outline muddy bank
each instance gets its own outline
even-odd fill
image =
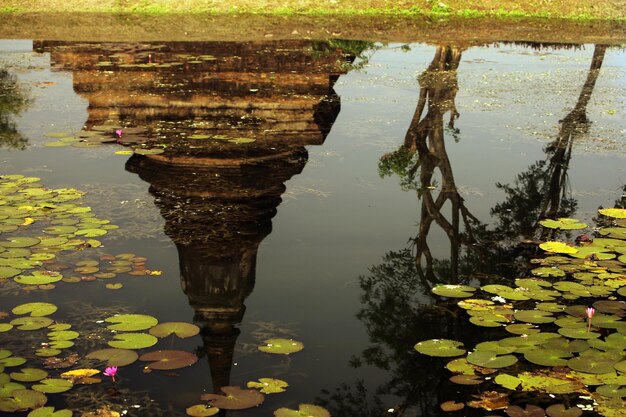
[[[235,41],[281,39],[326,39],[331,38],[354,39],[388,42],[409,42],[477,44],[501,41],[525,41],[557,43],[589,43],[618,45],[626,43],[626,23],[612,21],[578,21],[555,19],[457,19],[435,20],[427,18],[345,17],[275,17],[243,15],[213,16],[189,15],[149,16],[80,13],[70,14],[18,13],[4,15],[0,27],[0,39],[38,39],[72,41],[215,41],[228,40]]]

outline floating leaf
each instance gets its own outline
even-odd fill
[[[286,408],[280,408],[273,412],[275,417],[330,417],[330,413],[323,407],[312,404],[300,404],[298,410],[294,410]]]
[[[266,394],[270,394],[284,392],[285,388],[289,386],[288,383],[282,380],[270,378],[260,378],[258,382],[254,381],[250,381],[246,384],[248,388],[260,388],[260,392]]]
[[[539,224],[547,228],[569,230],[583,229],[587,227],[587,224],[581,222],[575,219],[567,218],[560,218],[556,220],[548,219],[539,221]]]
[[[234,138],[227,141],[229,142],[239,144],[243,144],[255,142],[256,140],[257,139],[241,137],[239,138]]]
[[[626,388],[621,388],[620,385],[616,385],[610,384],[612,385],[607,385],[599,386],[596,390],[597,393],[606,397],[617,398],[626,397]]]
[[[60,281],[63,277],[60,273],[53,271],[34,271],[32,275],[19,275],[13,279],[14,281],[24,285],[43,285],[52,283]]]
[[[106,366],[125,366],[133,363],[137,360],[139,355],[133,350],[125,349],[104,349],[89,353],[86,357],[88,359],[96,359],[102,361],[106,361]]]
[[[539,310],[520,310],[514,313],[514,317],[518,320],[529,323],[537,324],[548,323],[555,321],[555,319],[552,313],[547,311]]]
[[[0,246],[7,248],[24,248],[34,246],[40,243],[40,239],[32,237],[13,237],[15,238],[10,238],[5,241],[0,242]]]
[[[104,286],[108,289],[115,290],[121,289],[123,286],[123,284],[121,283],[109,283]]]
[[[33,390],[44,393],[57,393],[64,392],[70,390],[73,386],[72,382],[64,379],[53,378],[44,379],[38,382],[40,383],[32,386]]]
[[[190,135],[186,137],[189,139],[197,139],[195,140],[208,139],[212,137],[210,135],[198,134],[193,134],[195,135]]]
[[[499,356],[496,352],[485,350],[481,350],[479,351],[475,351],[468,354],[467,359],[469,363],[487,368],[494,368],[498,369],[510,366],[517,362],[517,358],[512,355],[505,355]]]
[[[150,347],[154,345],[158,342],[157,338],[151,335],[143,333],[122,333],[114,335],[114,339],[116,340],[108,342],[108,345],[114,348],[125,349],[140,349]]]
[[[235,410],[251,408],[260,405],[264,400],[264,395],[255,390],[247,389],[242,389],[236,386],[226,386],[221,388],[221,391],[227,395],[209,394],[204,394],[201,396],[201,400],[210,402],[212,405],[221,409]]]
[[[198,358],[194,353],[178,350],[159,350],[157,351],[149,352],[144,354],[139,357],[140,362],[141,361],[153,362],[147,365],[148,368],[156,370],[168,370],[181,368],[190,366],[197,362]]]
[[[525,359],[534,364],[545,366],[567,366],[567,360],[573,356],[570,352],[562,351],[562,350],[539,347],[539,348],[523,352]]]
[[[219,413],[220,409],[206,404],[199,404],[186,408],[186,414],[192,417],[205,417],[212,416]]]
[[[303,349],[304,345],[300,342],[292,339],[282,339],[279,338],[275,339],[269,339],[264,341],[265,345],[259,346],[258,349],[259,350],[266,353],[279,354],[289,354],[297,352]]]
[[[110,330],[129,331],[135,331],[148,329],[158,324],[158,320],[152,316],[137,314],[125,314],[121,315],[117,315],[108,318],[104,321],[115,324],[107,326]]]
[[[442,284],[434,287],[431,291],[435,294],[441,296],[453,298],[463,298],[470,297],[476,289],[470,286],[464,285],[458,285]]]
[[[415,345],[414,349],[423,354],[431,356],[442,357],[450,357],[459,356],[465,354],[466,350],[460,348],[464,343],[447,339],[433,339],[420,342]]]
[[[562,375],[558,373],[559,377],[547,375],[535,374],[528,372],[524,372],[516,376],[522,381],[522,390],[534,392],[535,391],[543,391],[552,394],[566,394],[576,392],[585,388],[584,384],[577,380],[571,379],[564,374]]]
[[[10,375],[12,380],[23,382],[32,382],[42,380],[48,376],[48,372],[43,370],[32,368],[23,368],[18,372],[12,372]]]
[[[56,411],[54,407],[42,407],[34,410],[29,413],[27,417],[72,417],[73,413],[72,411],[67,409]]]
[[[546,414],[550,417],[579,417],[584,413],[581,409],[577,407],[568,408],[563,404],[554,404],[546,408]]]
[[[32,317],[22,317],[14,319],[9,323],[15,326],[20,330],[36,330],[44,328],[52,324],[53,320],[47,317]]]
[[[9,412],[15,412],[42,407],[47,401],[47,397],[42,393],[26,389],[16,389],[11,392],[11,397],[0,398],[0,411]]]
[[[621,353],[617,358],[614,356],[606,352],[602,352],[594,349],[590,349],[582,353],[579,357],[576,357],[568,360],[567,366],[576,371],[595,374],[600,374],[612,372],[614,371],[614,365],[621,360]]]
[[[28,303],[20,305],[12,309],[12,313],[19,315],[30,313],[30,316],[37,317],[46,316],[51,314],[57,311],[57,306],[53,304],[49,303],[41,302],[36,302],[32,303]]]
[[[78,332],[70,330],[62,330],[58,331],[54,331],[47,334],[47,336],[50,340],[55,341],[67,341],[72,340],[78,338],[80,334]]]
[[[575,254],[578,250],[564,243],[560,242],[553,241],[549,241],[543,243],[539,245],[540,248],[548,252],[555,253]]]
[[[0,266],[0,280],[3,279],[10,278],[14,277],[22,272],[22,271],[23,270],[8,266]]]
[[[459,374],[451,377],[448,379],[452,382],[461,385],[476,385],[480,384],[484,381],[483,380],[480,376],[476,375]]]
[[[100,378],[91,378],[101,372],[96,369],[77,369],[62,373],[60,376],[61,378],[69,380],[74,384],[89,384],[102,382]]]
[[[495,379],[495,382],[499,385],[510,390],[514,390],[521,384],[521,380],[518,378],[508,374],[502,373],[498,375],[497,375]]]
[[[534,405],[528,404],[524,410],[521,407],[513,405],[508,407],[506,410],[507,415],[511,417],[545,417],[545,412],[543,408]]]
[[[449,412],[459,411],[465,407],[465,403],[458,403],[454,401],[447,401],[440,404],[440,408],[444,411]]]
[[[604,209],[599,209],[598,211],[599,213],[608,217],[616,218],[621,219],[625,219],[626,217],[626,209],[622,208],[606,208]]]
[[[200,333],[200,328],[194,324],[182,322],[166,322],[158,324],[150,329],[149,332],[152,335],[157,337],[162,338],[175,334],[180,338],[185,338],[192,337]]]

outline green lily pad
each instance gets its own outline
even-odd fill
[[[277,417],[331,417],[330,413],[323,407],[312,404],[300,404],[298,410],[295,410],[282,407],[274,411],[274,416]]]
[[[600,333],[589,331],[587,327],[563,327],[558,330],[559,334],[569,338],[578,339],[594,339],[600,337]]]
[[[255,142],[256,140],[257,139],[241,137],[239,138],[234,138],[227,141],[229,142],[239,144],[243,144]]]
[[[266,353],[279,354],[284,354],[286,355],[297,352],[303,349],[304,345],[300,342],[292,339],[282,339],[278,338],[276,339],[269,339],[264,341],[265,344],[261,346],[258,346],[258,350]]]
[[[197,140],[208,139],[212,137],[210,135],[198,134],[193,134],[195,135],[190,135],[186,137],[189,139],[193,139]]]
[[[447,339],[433,339],[420,342],[415,345],[414,349],[421,353],[429,356],[444,357],[453,357],[462,355],[466,353],[465,349],[460,348],[464,343]]]
[[[14,278],[15,282],[25,285],[43,285],[53,283],[60,281],[63,277],[60,273],[53,271],[35,271],[30,275],[19,275]]]
[[[260,382],[252,381],[247,382],[247,388],[255,388],[259,389],[261,393],[266,394],[271,394],[276,393],[285,392],[285,388],[289,386],[289,384],[283,380],[270,378],[260,378],[259,381]]]
[[[443,284],[435,286],[431,291],[435,294],[443,297],[458,298],[463,298],[470,297],[476,289],[470,286],[464,285],[455,285]]]
[[[497,369],[507,367],[515,364],[518,360],[515,356],[511,355],[503,355],[499,356],[496,352],[485,350],[470,352],[467,357],[467,361],[472,364],[486,368],[493,368]]]
[[[29,413],[27,417],[72,417],[73,413],[71,410],[67,409],[55,411],[55,407],[42,407],[34,410]]]
[[[135,331],[148,329],[158,324],[158,320],[152,316],[137,314],[121,314],[123,315],[118,315],[107,318],[105,321],[113,324],[106,327],[110,329],[118,331]]]
[[[34,368],[23,368],[18,372],[12,372],[10,375],[13,380],[21,382],[32,382],[42,380],[48,376],[48,372],[46,371]]]
[[[531,392],[542,391],[551,394],[567,394],[576,392],[585,388],[584,384],[579,381],[574,379],[570,379],[565,376],[561,378],[555,376],[536,374],[529,372],[524,372],[516,376],[522,381],[522,390]]]
[[[13,392],[17,390],[23,389],[27,388],[23,385],[18,383],[12,382],[6,382],[2,384],[0,384],[0,399],[4,398],[11,397]],[[0,375],[4,375],[9,376],[6,374],[2,374]]]
[[[164,149],[160,148],[154,148],[152,149],[134,149],[134,153],[140,155],[151,155],[160,154],[164,153]]]
[[[158,342],[157,338],[151,335],[143,333],[122,333],[114,335],[114,339],[116,340],[108,342],[108,345],[114,348],[125,349],[140,349],[150,347],[154,345]]]
[[[0,411],[9,412],[13,412],[24,411],[30,409],[38,408],[44,405],[47,401],[47,397],[42,393],[27,389],[16,389],[11,392],[11,397],[0,398]]]
[[[166,370],[177,369],[190,366],[197,362],[198,358],[194,353],[180,350],[160,350],[156,351],[150,352],[144,354],[139,357],[140,361],[152,362],[146,366],[151,369],[160,370]]]
[[[219,413],[220,409],[206,404],[198,404],[187,408],[186,410],[186,414],[192,417],[205,417],[212,416]]]
[[[33,302],[20,305],[12,309],[12,313],[17,315],[21,315],[30,313],[30,316],[37,317],[46,316],[51,314],[57,311],[57,306],[53,304],[49,303],[41,302]]]
[[[558,253],[573,254],[579,251],[578,250],[564,243],[560,242],[553,241],[549,241],[543,243],[539,245],[540,248],[548,252],[553,253]]]
[[[204,394],[201,396],[201,400],[209,402],[211,405],[221,409],[232,410],[248,409],[260,405],[264,400],[264,395],[255,390],[247,389],[242,389],[236,386],[227,386],[221,387],[221,391],[227,395],[209,394]]]
[[[76,231],[75,234],[77,236],[92,237],[96,237],[104,235],[108,233],[106,229],[91,228],[93,229],[81,229]]]
[[[608,236],[612,238],[625,240],[626,238],[626,227],[610,227],[608,228],[601,229],[600,228],[599,233],[604,236]]]
[[[556,220],[548,219],[538,221],[542,226],[547,228],[567,230],[571,230],[584,229],[588,225],[575,219],[567,218],[560,218]]]
[[[464,385],[478,385],[484,382],[484,380],[481,376],[477,375],[460,374],[458,375],[454,375],[448,379],[455,384]]]
[[[200,328],[194,324],[182,322],[166,322],[158,324],[150,329],[149,332],[152,335],[161,338],[163,338],[174,334],[180,338],[187,338],[192,337],[200,333]]]
[[[73,340],[79,337],[80,334],[78,332],[70,330],[60,330],[62,331],[57,331],[49,332],[47,335],[48,338],[53,341],[68,341]]]
[[[572,353],[561,350],[540,347],[536,349],[524,352],[524,356],[526,360],[537,365],[548,366],[567,366],[567,360],[573,356]]]
[[[0,333],[6,332],[11,330],[14,326],[12,324],[8,323],[0,323]]]
[[[470,375],[474,375],[475,367],[467,362],[466,358],[460,358],[449,361],[446,365],[446,368],[450,371],[454,373]]]
[[[608,373],[614,371],[614,365],[619,362],[620,359],[615,359],[615,357],[594,349],[589,349],[577,357],[569,359],[567,366],[576,371],[594,374],[599,374]]]
[[[528,323],[538,324],[555,322],[555,318],[551,312],[540,310],[520,310],[514,313],[515,319]]]
[[[23,270],[8,266],[0,266],[0,280],[2,279],[11,278],[23,272],[21,271]]]
[[[622,208],[606,208],[602,209],[599,209],[598,212],[603,215],[609,217],[620,219],[625,219],[626,217],[626,209]]]
[[[522,381],[518,378],[508,374],[502,373],[497,375],[495,379],[496,384],[504,387],[510,390],[514,390],[520,385]]]
[[[565,271],[557,267],[539,267],[531,270],[531,274],[542,277],[562,277],[566,275]]]
[[[606,397],[615,398],[621,398],[626,397],[626,388],[623,388],[619,385],[604,385],[600,386],[596,389],[596,393]]]
[[[96,359],[102,361],[106,361],[106,366],[125,366],[134,363],[138,359],[139,355],[135,351],[128,349],[104,349],[92,352],[85,356],[88,359]]]
[[[527,323],[518,323],[516,324],[512,324],[505,327],[505,330],[513,334],[522,335],[526,334],[526,335],[540,332],[540,329],[536,328],[531,324]]]
[[[13,237],[15,238],[10,238],[5,241],[0,242],[0,246],[7,248],[22,248],[31,247],[36,245],[40,243],[40,239],[32,237]]]
[[[531,404],[527,404],[525,409],[515,405],[511,405],[506,408],[506,412],[509,417],[545,417],[545,412],[543,408]]]
[[[72,234],[78,230],[78,228],[72,225],[58,225],[54,226],[51,226],[47,228],[44,229],[44,232],[48,234],[59,235],[63,235]],[[46,247],[46,244],[41,245]]]
[[[39,384],[32,385],[33,390],[44,393],[57,393],[64,392],[69,390],[73,387],[73,383],[69,380],[57,378],[48,378],[40,381],[39,380]]]
[[[22,317],[14,319],[9,323],[15,326],[20,330],[36,330],[44,328],[52,324],[53,320],[47,317],[33,317],[30,316],[26,317]]]

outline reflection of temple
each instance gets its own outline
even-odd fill
[[[49,50],[54,67],[73,71],[75,91],[89,100],[89,118],[85,129],[110,124],[122,125],[128,131],[137,132],[143,141],[166,146],[163,154],[130,157],[126,168],[151,184],[150,191],[166,222],[165,229],[178,248],[183,289],[196,313],[195,320],[203,329],[204,346],[209,358],[215,391],[229,382],[233,351],[239,330],[234,326],[241,321],[245,310],[244,301],[254,287],[256,256],[259,244],[271,231],[271,220],[285,190],[284,182],[301,172],[307,160],[305,145],[322,144],[339,112],[339,100],[332,88],[348,57],[324,43],[303,41],[257,43],[180,43],[153,45],[119,44],[68,44],[46,43],[35,46],[40,50]],[[246,138],[245,143],[229,142],[237,138]]]

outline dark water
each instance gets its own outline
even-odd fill
[[[446,337],[475,343],[489,337],[469,325],[465,316],[437,303],[429,288],[437,282],[483,282],[526,275],[528,250],[519,241],[540,238],[537,221],[546,217],[573,217],[591,222],[599,206],[612,206],[623,197],[626,178],[624,103],[626,84],[625,51],[598,45],[550,45],[502,44],[461,48],[448,45],[388,45],[353,42],[310,42],[109,44],[0,41],[0,69],[30,101],[18,115],[3,107],[2,173],[39,176],[46,187],[74,187],[87,192],[85,200],[99,216],[121,226],[100,239],[108,253],[132,252],[148,258],[149,268],[164,271],[161,276],[119,278],[125,288],[115,291],[105,289],[103,281],[57,286],[56,290],[25,293],[2,287],[0,312],[27,301],[56,302],[61,319],[94,306],[153,315],[161,320],[194,322],[203,328],[202,336],[175,341],[175,349],[195,350],[203,357],[195,366],[170,373],[142,373],[139,363],[120,370],[119,390],[146,391],[160,406],[134,393],[99,397],[132,415],[182,415],[186,407],[199,403],[199,394],[265,377],[281,378],[291,384],[287,393],[269,395],[259,409],[227,412],[226,416],[271,415],[273,410],[309,402],[324,405],[335,416],[436,415],[440,403],[475,391],[450,384],[444,362],[416,354],[412,345],[421,340]],[[123,146],[113,143],[94,148],[47,147],[48,133],[89,131],[100,126],[120,126],[152,145],[167,145],[163,154],[151,156],[113,154]],[[304,351],[288,356],[272,356],[255,351],[262,339],[287,336],[304,342]],[[256,139],[251,143],[186,139],[194,133]],[[169,339],[156,346],[166,350]],[[64,404],[60,394],[52,402]]]

